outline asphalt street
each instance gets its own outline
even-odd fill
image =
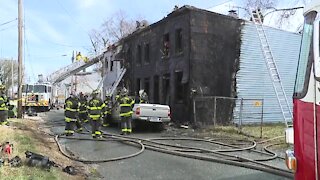
[[[119,179],[126,180],[210,180],[257,180],[283,180],[288,178],[281,177],[271,174],[259,171],[238,167],[192,159],[165,154],[148,150],[146,150],[138,156],[128,159],[104,163],[100,163],[95,166],[99,175],[98,179],[119,180]],[[132,146],[124,145],[123,143],[115,142],[106,142],[86,141],[68,140],[64,139],[60,141],[68,151],[84,159],[93,160],[115,157],[123,155],[130,154],[139,150]],[[40,116],[45,120],[45,122],[51,123],[58,124],[50,129],[54,133],[62,133],[64,130],[63,121],[64,123],[63,111],[53,110]],[[159,132],[146,132],[142,131],[131,135],[143,138],[159,137],[167,135],[167,131]],[[119,133],[119,129],[115,128],[103,128],[104,131],[115,133]],[[89,133],[88,135],[75,135],[78,136],[85,136],[90,137]],[[282,163],[277,160],[273,163]]]

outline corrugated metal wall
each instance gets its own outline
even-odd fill
[[[263,118],[264,122],[276,122],[283,121],[283,119],[272,84],[263,55],[260,45],[260,41],[254,24],[246,21],[242,28],[240,64],[240,68],[236,75],[238,98],[251,99],[263,99]],[[268,27],[265,27],[266,34],[279,71],[289,104],[292,105],[292,97],[299,54],[301,35],[280,30]],[[261,122],[259,116],[254,114],[251,118],[243,117],[243,123]],[[247,105],[242,109],[246,114],[257,113],[256,106]],[[235,111],[239,110],[239,106],[238,102]]]

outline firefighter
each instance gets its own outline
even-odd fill
[[[85,123],[89,122],[88,118],[87,109],[87,96],[85,95],[81,92],[79,95],[79,100],[80,104],[79,111],[79,119],[81,123]]]
[[[76,97],[75,92],[72,92],[69,97],[65,100],[65,123],[66,121],[65,133],[67,136],[71,136],[74,135],[74,126],[76,125],[78,129],[77,130],[77,131],[81,131],[82,129],[81,125],[78,121],[79,105],[79,99]]]
[[[88,103],[87,107],[88,113],[88,115],[90,119],[92,127],[92,137],[94,138],[98,138],[102,137],[102,133],[100,130],[102,114],[105,107],[106,106],[102,100],[98,97],[99,93],[96,89],[92,94],[92,98]]]
[[[112,105],[111,96],[109,95],[107,95],[105,99],[104,104],[106,105],[104,109],[103,124],[104,128],[105,127],[109,126],[109,123],[111,119],[111,113]]]
[[[148,95],[147,94],[144,90],[140,90],[139,93],[139,103],[141,104],[145,103],[149,103],[148,99]]]
[[[8,99],[6,95],[5,94],[5,87],[4,85],[0,85],[0,125],[8,125],[8,120],[7,122],[8,116]]]
[[[134,105],[134,100],[128,96],[128,92],[127,89],[124,88],[121,93],[120,96],[119,100],[120,108],[121,127],[121,131],[122,131],[121,135],[126,135],[132,133],[131,117],[133,112],[132,109],[133,103]]]

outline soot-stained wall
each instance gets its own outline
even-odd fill
[[[198,94],[213,96],[234,97],[236,96],[235,77],[236,72],[239,66],[240,46],[240,42],[241,24],[243,20],[202,10],[195,10],[190,13],[191,43],[190,72],[190,81],[191,87],[197,90]],[[217,113],[217,119],[218,123],[221,123],[230,121],[232,116],[233,103],[229,100],[219,100],[217,103],[217,109],[221,109],[223,113]],[[212,106],[203,106],[209,111],[203,111],[205,113],[197,114],[197,118],[206,123],[212,123],[211,114]]]
[[[190,97],[184,96],[181,98],[179,93],[179,102],[180,106],[176,105],[177,99],[176,97],[179,92],[176,91],[176,79],[182,77],[176,77],[182,73],[185,82],[183,87],[186,92],[188,87],[187,87],[189,72],[189,41],[189,8],[182,8],[173,12],[160,21],[134,33],[128,37],[122,40],[124,59],[128,61],[128,71],[125,78],[125,84],[129,88],[132,95],[140,89],[144,89],[147,91],[151,103],[157,103],[170,105],[173,120],[180,121],[188,121],[188,115],[184,115],[188,110],[188,105],[186,103]],[[165,41],[169,41],[167,52],[165,49],[164,45]],[[180,44],[176,43],[178,36],[181,37]]]
[[[238,67],[237,63],[240,53],[240,32],[241,20],[188,6],[185,6],[172,12],[165,18],[143,29],[139,30],[120,41],[124,48],[122,53],[126,63],[127,71],[125,78],[125,83],[133,96],[139,89],[145,89],[148,93],[151,103],[169,104],[171,108],[172,119],[177,122],[193,122],[193,111],[191,89],[197,90],[195,96],[209,95],[233,97],[235,94],[235,73]],[[222,106],[226,112],[221,119],[221,121],[228,121],[232,115],[232,104],[229,103]],[[206,113],[201,113],[201,117],[196,119],[206,124],[209,123],[207,119]],[[212,113],[212,107],[206,105],[201,108],[203,112]]]

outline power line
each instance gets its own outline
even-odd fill
[[[8,24],[17,20],[19,18],[15,18],[15,19],[2,23],[0,25],[1,26]]]
[[[12,28],[18,26],[15,24],[12,25],[5,28],[0,29],[0,31],[4,31]]]

